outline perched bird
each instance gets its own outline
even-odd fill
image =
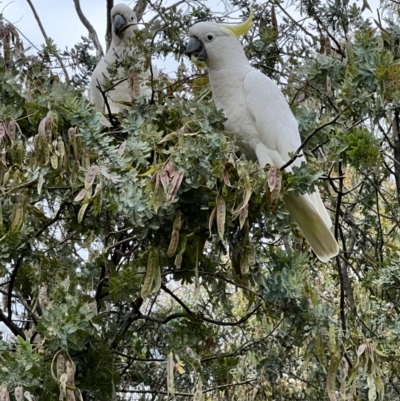
[[[252,25],[252,10],[249,18],[240,25],[230,26],[209,22],[199,22],[190,28],[186,52],[190,58],[193,54],[199,61],[203,61],[207,65],[214,103],[218,109],[222,109],[226,118],[225,129],[229,135],[236,137],[240,148],[247,157],[258,162],[262,168],[267,164],[280,167],[290,160],[289,153],[296,151],[301,144],[297,121],[279,88],[271,79],[252,67],[245,55],[238,37],[248,31]],[[332,223],[318,191],[310,194],[300,195],[289,193],[284,195],[285,205],[296,222],[319,259],[324,262],[338,254],[339,247],[330,230]],[[292,164],[299,166],[302,162],[297,158]]]
[[[132,44],[132,38],[138,28],[137,23],[137,18],[134,12],[125,4],[120,3],[114,6],[111,11],[112,33],[111,45],[104,58],[99,61],[92,75],[89,88],[89,99],[100,112],[106,112],[104,99],[98,87],[103,88],[106,81],[112,81],[114,88],[106,92],[107,100],[111,113],[117,113],[126,108],[125,103],[130,103],[135,99],[144,96],[149,98],[151,95],[151,88],[146,84],[150,76],[150,72],[148,66],[144,57],[139,57],[139,65],[134,65],[128,71],[119,65],[116,75],[111,78],[108,68],[114,66],[116,61],[121,62],[124,58],[133,56],[137,50]]]

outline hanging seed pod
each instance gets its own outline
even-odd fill
[[[11,120],[8,124],[6,132],[12,143],[15,142],[16,136],[16,130],[17,124],[15,120]]]
[[[39,290],[38,301],[39,305],[42,310],[42,311],[46,309],[49,304],[49,301],[47,293],[47,287],[46,285],[42,285]]]
[[[38,133],[39,135],[44,137],[49,145],[52,141],[53,120],[53,117],[48,115],[40,121],[38,129]]]
[[[326,37],[322,34],[320,34],[320,54],[324,54],[326,50]]]
[[[184,177],[184,172],[182,171],[178,171],[176,172],[175,172],[174,176],[170,184],[167,196],[167,204],[170,205],[173,201],[179,189],[181,184]]]
[[[131,90],[134,98],[137,99],[140,97],[140,82],[138,73],[136,71],[135,67],[131,67],[129,70],[128,83],[129,81],[129,87]]]
[[[67,360],[65,364],[66,366],[66,372],[68,377],[67,384],[71,386],[71,387],[75,387],[74,378],[75,370],[75,366],[73,362],[69,360]]]
[[[63,141],[61,136],[59,135],[57,138],[57,149],[58,155],[60,159],[61,164],[62,166],[65,156],[65,145]]]
[[[7,389],[7,386],[4,382],[1,387],[0,394],[0,401],[10,401],[9,393]]]
[[[326,80],[326,84],[327,94],[328,96],[332,96],[333,92],[332,89],[332,85],[330,77],[327,74]]]
[[[75,371],[75,366],[72,361],[68,360],[66,362],[66,371],[68,379],[67,380],[67,385],[73,387],[75,387],[74,377]],[[75,401],[75,399],[74,390],[67,389],[67,401]]]
[[[52,154],[54,155],[51,155],[50,160],[52,168],[55,170],[58,168],[58,158],[56,154]]]
[[[271,166],[271,167],[268,174],[268,185],[270,192],[270,209],[272,210],[276,210],[278,203],[281,190],[282,182],[281,172],[280,172],[279,168],[275,166]]]
[[[209,228],[210,238],[212,235],[212,227],[215,217],[216,211],[216,207],[214,207],[214,208],[210,215],[209,222],[208,224]]]
[[[60,376],[59,381],[60,379],[60,400],[62,400],[65,396],[66,398],[66,389],[68,377],[66,373],[64,373]]]
[[[2,143],[6,135],[6,128],[4,123],[0,123],[0,144]]]
[[[158,249],[154,248],[149,249],[147,269],[145,279],[141,291],[141,298],[145,299],[152,293],[153,283],[156,277],[157,269],[159,266]]]
[[[85,188],[87,189],[91,187],[97,175],[99,174],[100,170],[99,166],[93,164],[90,168],[85,178]]]
[[[167,257],[171,257],[175,254],[179,241],[179,235],[182,223],[182,215],[180,211],[177,211],[175,215],[174,221],[173,224],[173,229],[169,246],[167,253]]]
[[[226,205],[225,201],[223,197],[219,196],[217,200],[216,213],[216,217],[218,233],[221,240],[222,242],[224,238],[225,223],[226,215]]]
[[[248,204],[246,204],[244,208],[240,211],[239,217],[239,221],[240,229],[242,229],[245,223],[248,216]]]
[[[174,397],[174,365],[173,354],[171,351],[168,355],[167,360],[167,386],[168,394]]]
[[[59,380],[61,376],[64,372],[65,374],[65,360],[62,354],[59,354],[57,358],[56,367],[57,377]]]
[[[12,214],[11,226],[10,229],[11,233],[15,233],[19,231],[23,223],[24,214],[24,210],[23,206],[21,202],[18,202],[13,205]]]
[[[21,386],[17,386],[14,391],[14,394],[16,401],[23,401],[24,395],[23,387]]]
[[[331,43],[329,37],[326,37],[325,43],[326,45],[326,54],[329,55],[331,54]]]

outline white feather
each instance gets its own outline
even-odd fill
[[[99,61],[92,75],[89,87],[89,99],[101,113],[106,112],[104,99],[97,86],[103,88],[105,83],[110,80],[110,75],[107,69],[113,65],[117,59],[121,60],[126,57],[132,57],[137,50],[132,46],[131,39],[134,35],[137,28],[137,19],[135,13],[125,4],[120,3],[114,6],[111,11],[111,21],[113,24],[113,19],[116,14],[123,16],[128,23],[135,22],[135,25],[128,27],[119,37],[114,30],[114,26],[112,26],[112,39],[110,47],[104,58]],[[115,83],[124,80],[113,89],[106,93],[108,103],[112,113],[117,113],[128,107],[117,102],[126,102],[131,103],[135,97],[130,87],[127,79],[128,75],[126,71],[123,67],[119,67],[116,76],[111,80]],[[145,70],[139,75],[140,83],[140,93],[139,98],[143,96],[147,98],[151,98],[151,89],[147,84],[150,74],[150,70]],[[139,60],[142,66],[144,65],[144,58],[141,56]]]

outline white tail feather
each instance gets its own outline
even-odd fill
[[[339,250],[338,244],[330,230],[332,224],[328,214],[317,191],[312,194],[299,195],[287,194],[284,197],[285,204],[291,215],[298,225],[318,258],[323,262],[328,262],[330,258],[334,257],[338,254]]]

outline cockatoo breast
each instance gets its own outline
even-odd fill
[[[239,69],[232,68],[228,70],[209,70],[210,83],[213,95],[213,99],[217,109],[222,110],[224,115],[227,119],[224,124],[225,129],[227,134],[236,139],[241,150],[247,158],[256,161],[255,147],[260,141],[259,136],[257,132],[255,120],[248,107],[246,94],[244,90],[243,82],[246,74],[253,69],[249,64],[248,68],[243,69],[242,65]]]

